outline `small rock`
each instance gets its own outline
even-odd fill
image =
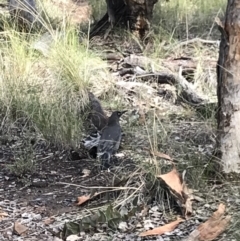
[[[140,222],[136,224],[137,229],[138,228],[142,228],[142,224]]]
[[[159,210],[159,207],[157,206],[153,206],[150,210],[150,211],[155,212]]]
[[[118,226],[118,227],[121,231],[126,232],[128,228],[128,226],[126,222],[120,222]]]
[[[25,219],[30,219],[31,218],[31,214],[27,213],[23,213],[22,212],[21,217]]]
[[[86,233],[84,232],[80,232],[80,236],[82,237],[86,235]]]
[[[77,241],[81,239],[78,235],[71,235],[67,237],[66,241]]]
[[[32,218],[28,218],[30,219],[24,219],[20,222],[23,224],[28,224],[32,222]]]
[[[40,221],[42,218],[41,214],[36,214],[32,216],[32,219],[36,221]]]
[[[166,241],[160,236],[155,240],[158,241]]]
[[[54,237],[53,241],[61,241],[63,240],[57,237]]]

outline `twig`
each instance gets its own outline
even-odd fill
[[[110,187],[96,186],[89,186],[89,187],[81,185],[70,183],[60,182],[56,182],[56,184],[66,185],[79,187],[87,189],[110,189],[110,188],[118,190],[126,190],[130,189],[134,190],[138,190],[138,188],[128,187],[114,187],[108,186]]]
[[[135,191],[125,199],[119,203],[114,206],[114,208],[116,208],[120,206],[124,203],[127,203],[125,202],[133,197],[131,196],[135,196],[133,195],[138,192],[144,185],[144,183],[143,183],[138,187],[140,188],[135,188]]]
[[[174,49],[179,47],[193,43],[198,42],[205,44],[214,44],[212,45],[220,43],[218,42],[220,41],[211,40],[207,40],[199,38],[193,38],[195,39],[188,40],[177,44],[174,48]]]

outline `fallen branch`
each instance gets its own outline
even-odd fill
[[[191,73],[196,69],[198,65],[197,61],[191,58],[185,57],[180,57],[182,58],[171,59],[167,59],[163,61],[159,62],[164,67],[174,72],[174,71],[178,71],[178,70],[180,66],[182,67],[184,72],[186,72],[190,71]],[[131,66],[133,67],[137,66],[144,69],[148,66],[152,67],[151,66],[153,62],[153,60],[147,57],[143,56],[139,56],[132,54],[123,59],[123,63],[121,64],[126,64]],[[217,64],[216,60],[208,59],[204,60],[204,62],[207,66],[215,69]]]
[[[136,78],[140,78],[147,81],[154,76],[158,84],[166,84],[175,85],[179,91],[179,96],[180,96],[189,104],[194,105],[198,105],[204,103],[204,99],[197,94],[194,90],[193,85],[186,80],[182,75],[181,72],[182,72],[182,68],[180,68],[179,73],[179,75],[171,73],[161,72],[147,73],[143,75],[137,75],[137,72],[136,74]]]
[[[191,44],[197,42],[199,42],[205,44],[219,45],[219,41],[209,40],[207,40],[199,38],[195,38],[193,39],[187,40],[183,42],[178,43],[174,48],[174,49],[177,48],[178,48],[185,45]]]

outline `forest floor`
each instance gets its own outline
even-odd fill
[[[238,240],[239,234],[238,225],[239,221],[238,216],[240,209],[239,187],[237,183],[205,176],[204,171],[209,163],[209,158],[207,154],[213,150],[214,140],[209,137],[213,134],[198,120],[182,118],[171,123],[171,132],[168,139],[161,143],[160,151],[167,153],[179,161],[176,166],[180,172],[186,169],[186,182],[188,186],[195,189],[195,193],[199,198],[197,202],[193,202],[193,212],[190,218],[186,220],[174,230],[161,236],[157,235],[143,238],[139,238],[139,233],[167,223],[175,219],[181,214],[172,203],[170,198],[164,196],[158,182],[151,192],[146,192],[149,182],[155,183],[151,180],[147,180],[144,172],[139,164],[139,159],[145,159],[145,166],[148,168],[152,166],[151,159],[146,151],[149,147],[148,140],[141,139],[138,132],[134,133],[134,137],[126,131],[120,151],[121,155],[110,172],[99,170],[97,161],[86,156],[85,150],[79,149],[77,153],[68,151],[49,145],[43,138],[39,138],[30,126],[23,128],[21,121],[12,125],[7,136],[1,136],[0,183],[0,221],[1,240],[60,240],[78,228],[71,228],[72,222],[80,224],[84,218],[90,217],[77,235],[70,240],[182,240],[201,224],[207,220],[217,208],[220,203],[226,204],[227,214],[232,216],[231,224],[225,233],[216,240]],[[133,204],[136,197],[145,203],[144,209],[142,206],[131,215],[127,214],[127,220],[115,220],[117,228],[107,220],[103,221],[91,216],[97,215],[100,209],[104,214],[109,204],[118,206],[119,210],[126,213],[126,208],[132,209],[137,204]],[[85,195],[94,194],[96,190],[105,191],[104,187],[126,188],[126,190],[121,190],[101,195],[80,206],[76,206],[76,199]],[[20,164],[12,169],[11,167],[16,161],[16,152],[25,154],[17,155],[25,164]],[[34,158],[29,160],[28,149],[29,142],[34,152]],[[70,227],[64,230],[64,224],[69,222]],[[130,188],[140,188],[135,194]],[[125,177],[129,177],[126,183]],[[132,194],[134,198],[129,199]]]
[[[239,240],[240,187],[236,179],[229,181],[217,173],[213,175],[215,160],[211,157],[215,147],[216,129],[216,121],[215,116],[217,104],[216,95],[216,65],[218,54],[218,38],[205,42],[198,38],[176,42],[156,41],[155,36],[147,43],[141,43],[132,36],[119,36],[117,32],[103,40],[97,37],[90,42],[88,47],[97,53],[107,64],[107,70],[112,82],[106,87],[95,83],[91,90],[100,100],[107,114],[116,109],[125,109],[129,111],[121,118],[121,124],[124,134],[120,149],[111,168],[107,171],[100,171],[98,160],[88,154],[80,142],[74,149],[66,145],[56,145],[43,135],[34,121],[25,117],[17,118],[14,122],[7,117],[7,111],[1,114],[0,151],[0,240],[23,241],[45,240],[49,241],[72,240],[157,240],[161,241],[184,240],[201,224],[207,221],[218,208],[220,204],[226,204],[226,213],[219,218],[218,228],[222,225],[223,234],[217,235],[219,229],[215,230],[216,240],[227,241]],[[186,185],[194,191],[195,198],[192,202],[192,215],[186,216],[175,195],[159,181],[159,175],[167,173],[172,170],[172,161],[183,178]],[[198,107],[179,98],[180,91],[177,85],[159,83],[155,73],[167,74],[171,73],[186,79],[197,94],[206,101]],[[140,237],[140,233],[175,221],[178,217],[185,218],[178,226],[161,235],[155,235]],[[72,3],[81,6],[72,19],[76,23],[81,20],[79,14],[88,18],[90,11],[83,0]],[[54,7],[65,9],[67,1],[57,3]],[[220,221],[225,220],[231,216],[230,225],[224,225]],[[106,97],[105,88],[113,92]],[[138,70],[147,72],[139,74]],[[98,82],[99,75],[94,76]],[[89,129],[84,134],[89,134]],[[211,231],[216,227],[212,226]]]

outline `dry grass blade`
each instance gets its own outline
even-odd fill
[[[91,199],[91,195],[85,195],[83,196],[77,197],[77,204],[76,205],[80,206],[81,205],[87,201]]]
[[[168,155],[161,152],[155,151],[150,151],[153,156],[155,156],[171,161],[173,161],[173,159]]]

